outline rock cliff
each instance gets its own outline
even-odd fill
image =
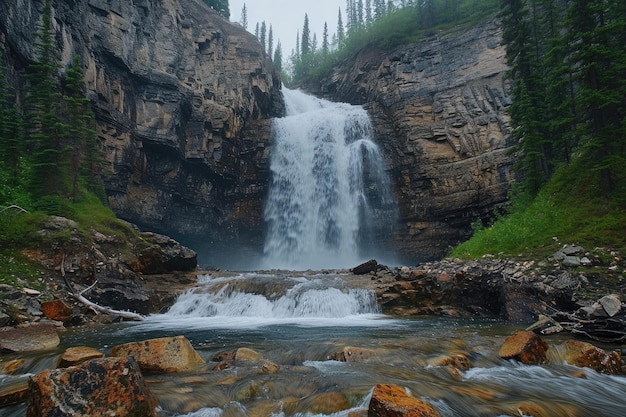
[[[335,67],[332,74],[318,84],[306,86],[309,91],[332,100],[364,105],[372,117],[378,143],[383,147],[400,212],[400,224],[393,245],[404,259],[422,260],[444,256],[449,246],[469,237],[473,220],[487,217],[495,209],[506,203],[509,186],[514,174],[512,167],[514,156],[509,152],[512,146],[506,109],[510,102],[504,75],[507,69],[498,21],[492,20],[480,26],[433,36],[412,45],[406,45],[390,50],[369,47],[361,51],[353,59]]]
[[[151,229],[175,235],[195,236],[209,242],[243,239],[253,242],[261,239],[263,226],[261,205],[267,182],[267,159],[270,136],[269,117],[283,113],[279,76],[256,38],[241,27],[225,20],[199,0],[74,0],[70,1],[52,0],[53,22],[62,73],[76,53],[82,57],[87,88],[96,115],[98,136],[106,155],[105,184],[111,207],[121,217]],[[15,0],[4,4],[0,19],[0,47],[8,59],[9,73],[19,88],[20,75],[34,56],[34,37],[44,0]]]

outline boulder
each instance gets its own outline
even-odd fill
[[[61,358],[59,365],[61,367],[65,367],[77,365],[84,362],[88,360],[104,357],[104,353],[94,348],[88,347],[71,347],[66,349]]]
[[[374,388],[368,411],[368,417],[440,417],[441,415],[432,405],[407,393],[405,389],[396,385],[380,384]]]
[[[196,269],[197,265],[197,253],[181,244],[175,240],[167,236],[149,232],[144,232],[140,236],[152,245],[144,249],[138,254],[136,262],[131,265],[131,268],[137,272],[149,275],[152,274],[160,274],[175,271],[191,271]]]
[[[90,360],[78,366],[46,371],[30,377],[29,385],[32,398],[27,410],[27,417],[90,417],[94,416],[139,417],[156,417],[157,401],[146,385],[140,370],[133,358],[108,358]]]
[[[132,356],[137,362],[142,370],[153,372],[178,372],[192,369],[205,362],[194,348],[186,337],[182,336],[168,337],[128,343],[116,346],[111,351],[111,356],[116,357],[127,357]]]
[[[607,352],[589,343],[576,340],[568,340],[564,342],[566,349],[565,359],[567,363],[575,366],[592,368],[598,372],[610,374],[621,374],[621,355],[619,351]]]
[[[622,304],[620,299],[617,294],[612,294],[604,296],[598,302],[603,308],[606,313],[609,317],[613,317],[619,313],[622,308]]]
[[[506,338],[499,352],[499,356],[504,359],[513,359],[526,364],[541,364],[547,362],[547,355],[548,345],[541,337],[530,331],[518,331]]]
[[[45,324],[39,325],[35,324],[24,327],[0,330],[0,351],[4,350],[14,352],[22,352],[44,350],[49,350],[54,348],[59,345],[60,341],[57,331],[54,325]]]
[[[359,265],[351,269],[351,272],[356,275],[361,275],[376,271],[378,268],[378,263],[376,260],[372,259]]]
[[[67,322],[71,319],[73,312],[73,308],[62,300],[58,299],[54,300],[45,302],[41,306],[41,310],[47,318],[58,321]]]

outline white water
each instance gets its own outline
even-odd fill
[[[394,321],[384,318],[377,303],[375,294],[372,290],[347,288],[344,281],[340,277],[332,275],[295,276],[283,277],[253,273],[244,273],[233,277],[215,278],[200,278],[198,287],[189,290],[180,296],[167,313],[150,316],[144,323],[136,326],[135,330],[162,328],[187,328],[205,329],[209,328],[250,329],[271,325],[290,324],[301,326],[379,326],[388,325]]]
[[[372,128],[368,115],[361,107],[321,100],[298,91],[283,89],[287,111],[286,117],[275,119],[273,124],[274,144],[271,161],[272,178],[265,213],[268,231],[264,249],[265,259],[263,267],[296,270],[350,267],[376,255],[376,241],[382,233],[391,233],[395,219],[395,205],[381,155],[377,145],[372,140]]]

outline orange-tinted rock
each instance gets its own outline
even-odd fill
[[[32,396],[27,412],[27,417],[87,417],[98,416],[135,417],[156,417],[157,401],[146,385],[137,363],[131,358],[108,358],[90,360],[78,366],[46,371],[31,377],[29,383]]]
[[[549,402],[549,401],[544,404],[540,404],[532,401],[525,401],[516,405],[512,411],[513,415],[520,414],[531,417],[584,417],[585,413],[577,409],[575,405],[571,404],[558,404]]]
[[[261,372],[267,374],[273,374],[279,372],[280,368],[280,366],[279,365],[269,361],[264,361],[261,367]]]
[[[445,356],[441,356],[433,359],[428,362],[432,366],[451,366],[457,369],[463,371],[468,371],[471,367],[471,363],[469,359],[465,355],[461,354],[454,354],[456,355]]]
[[[73,309],[62,300],[56,299],[57,300],[48,301],[41,304],[41,310],[47,318],[64,322],[68,322],[71,318],[73,313]]]
[[[111,356],[122,357],[133,356],[142,370],[156,372],[175,372],[189,370],[205,362],[184,336],[176,336],[129,343],[116,346],[111,350]]]
[[[59,345],[60,340],[55,327],[52,325],[34,325],[25,327],[9,329],[0,331],[0,351],[5,350],[13,352],[21,352],[43,350],[47,350],[52,349]]]
[[[26,359],[14,359],[16,360],[12,360],[5,362],[0,362],[0,374],[7,374],[9,375],[14,373],[19,369],[26,363]]]
[[[621,373],[621,354],[617,351],[607,352],[589,343],[575,340],[568,340],[565,342],[566,350],[565,359],[568,363],[576,366],[592,368],[598,372],[610,374],[617,374]]]
[[[60,362],[59,366],[62,367],[77,365],[88,360],[99,358],[103,358],[104,354],[98,350],[94,348],[88,347],[72,347],[67,349],[62,356]]]
[[[526,364],[539,364],[547,362],[547,355],[548,345],[541,337],[530,331],[516,331],[513,335],[506,338],[499,352],[499,356],[505,359],[514,359]]]
[[[368,417],[441,417],[440,413],[431,405],[427,402],[419,399],[408,394],[404,388],[395,385],[379,384],[374,389],[368,411]]]

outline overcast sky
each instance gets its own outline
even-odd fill
[[[318,47],[321,47],[323,34],[324,22],[328,23],[329,37],[329,42],[333,41],[332,36],[336,30],[339,6],[342,10],[342,18],[345,26],[345,0],[229,0],[229,6],[231,15],[230,20],[234,22],[240,22],[243,4],[246,4],[248,19],[248,31],[254,34],[256,23],[265,21],[269,34],[269,27],[271,23],[275,49],[279,39],[281,43],[284,62],[289,57],[296,46],[296,37],[298,31],[302,32],[305,12],[308,16],[311,39],[316,32]]]

